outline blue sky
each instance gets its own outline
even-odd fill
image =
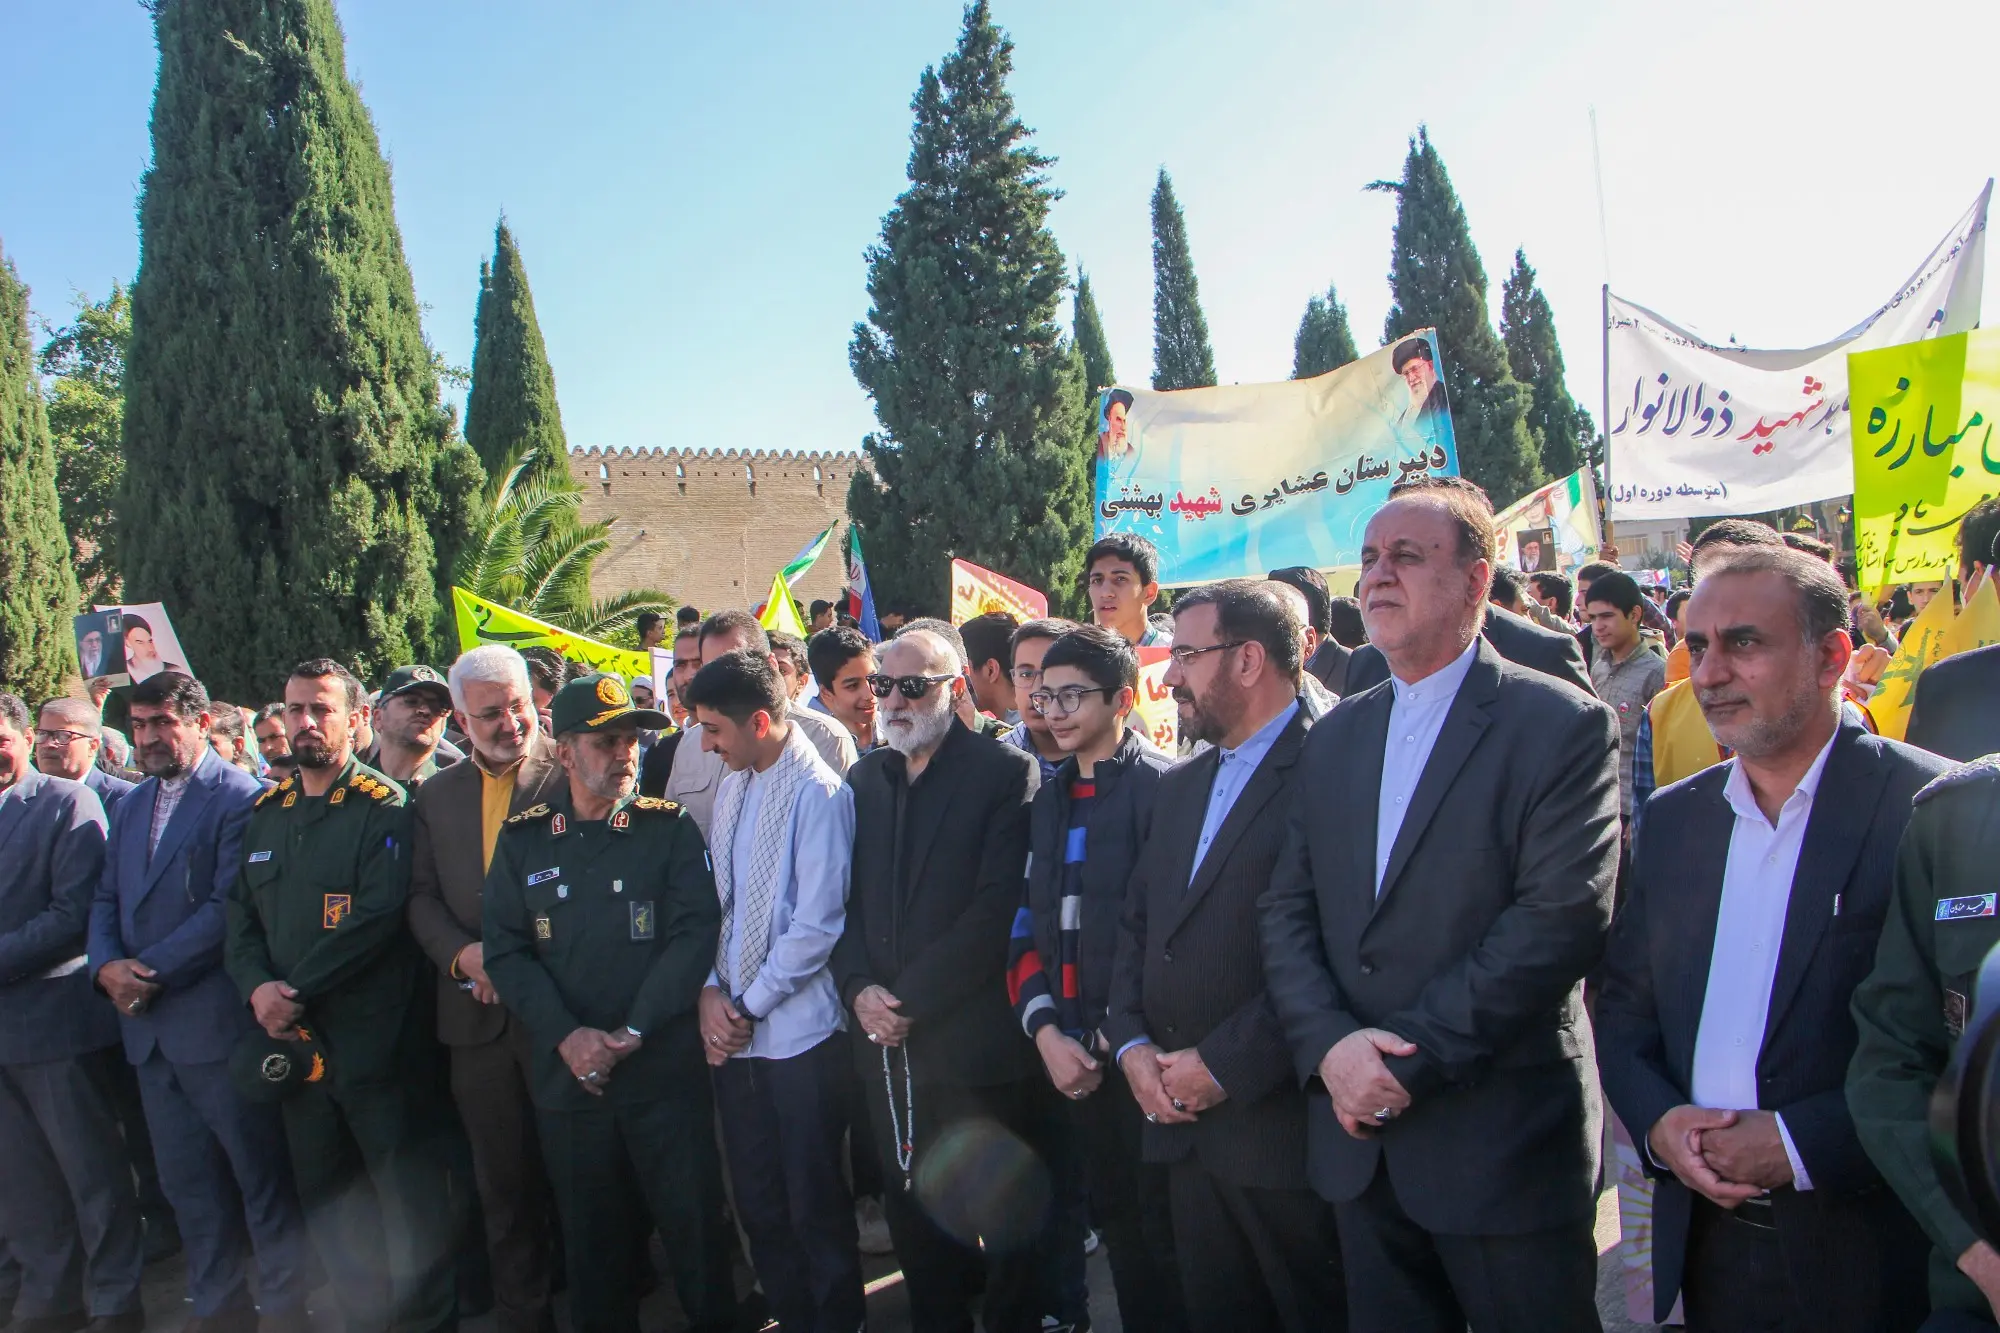
[[[1464,202],[1497,299],[1515,246],[1524,245],[1555,305],[1574,393],[1598,410],[1598,284],[1604,279],[1587,107],[1596,104],[1602,141],[1613,289],[1709,334],[1767,346],[1813,344],[1843,331],[1889,295],[2000,165],[2000,120],[1972,53],[2000,46],[2000,4],[1957,0],[1909,8],[1853,2],[1551,0],[1534,4],[1068,3],[998,0],[995,14],[1017,43],[1013,93],[1066,194],[1051,219],[1066,255],[1092,273],[1122,381],[1144,383],[1152,362],[1148,191],[1161,164],[1176,177],[1223,382],[1284,378],[1306,297],[1336,283],[1365,349],[1380,339],[1394,200],[1361,187],[1398,173],[1409,134],[1426,121]],[[921,69],[949,51],[961,18],[957,3],[692,5],[609,1],[579,7],[515,0],[342,0],[348,59],[394,168],[397,210],[430,338],[451,362],[470,364],[477,272],[503,208],[523,247],[572,445],[854,449],[875,422],[846,365],[851,326],[866,313],[863,252],[903,183],[911,98]],[[147,127],[156,59],[148,16],[134,0],[6,5],[0,20],[0,243],[32,286],[35,311],[60,322],[75,289],[97,295],[137,269],[136,194],[150,154]]]

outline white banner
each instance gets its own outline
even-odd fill
[[[1890,300],[1854,328],[1825,344],[1802,350],[1759,350],[1717,345],[1645,308],[1610,295],[1608,344],[1611,480],[1606,508],[1613,520],[1665,519],[1755,513],[1851,494],[1854,488],[1845,354],[1971,330],[1979,321],[1987,211],[1993,182],[1989,180],[1975,202]]]

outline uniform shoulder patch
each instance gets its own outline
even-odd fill
[[[268,786],[258,795],[253,804],[253,808],[261,806],[280,795],[284,790],[283,784]]]
[[[1946,792],[1962,788],[2000,785],[2000,754],[1992,754],[1961,765],[1939,776],[1920,789],[1914,798],[1913,804],[1922,804]]]
[[[403,795],[402,788],[383,775],[362,765],[351,776],[347,785],[379,803],[396,800]]]
[[[681,808],[678,803],[670,800],[648,796],[641,796],[634,799],[631,803],[632,807],[637,809],[670,813],[678,812]]]
[[[551,807],[544,802],[523,810],[505,820],[507,826],[519,825],[547,818],[552,812]]]

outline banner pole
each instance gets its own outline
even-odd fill
[[[1603,542],[1615,546],[1615,534],[1611,503],[1612,499],[1612,453],[1609,439],[1610,393],[1609,352],[1609,289],[1607,281],[1601,288],[1601,353],[1602,429],[1604,442],[1602,513]]]

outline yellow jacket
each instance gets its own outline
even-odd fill
[[[1660,690],[1648,704],[1652,733],[1652,759],[1656,785],[1661,788],[1691,776],[1719,763],[1723,756],[1704,718],[1690,681],[1684,679]]]

